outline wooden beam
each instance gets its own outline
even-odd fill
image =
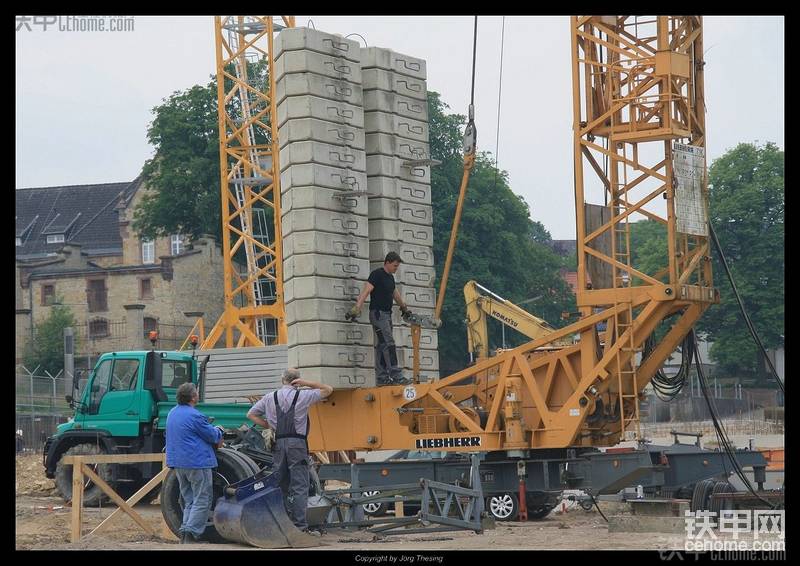
[[[73,465],[72,494],[71,534],[71,542],[76,542],[80,540],[81,536],[82,519],[83,493],[84,491],[83,476],[80,463]],[[65,458],[65,460],[76,457],[70,456]]]
[[[88,466],[84,463],[81,463],[81,471],[87,476],[105,493],[126,513],[150,535],[155,537],[155,533],[151,526],[145,522],[143,518],[130,507],[125,500],[121,497],[102,479]]]
[[[139,501],[166,477],[170,469],[165,467],[161,471],[148,482],[127,500],[128,505],[132,507],[136,505]],[[88,534],[92,534],[100,530],[103,526],[107,524],[116,516],[117,516],[123,512],[123,508],[119,507]]]
[[[163,462],[167,456],[163,453],[155,453],[151,454],[110,454],[96,455],[74,456],[66,456],[62,459],[66,465],[73,465],[77,462],[88,464],[103,463],[118,463],[122,464],[127,463],[154,462]]]

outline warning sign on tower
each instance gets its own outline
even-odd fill
[[[708,235],[707,217],[703,189],[703,185],[705,177],[705,149],[701,147],[683,144],[673,143],[673,174],[676,181],[675,200],[676,228],[679,233],[704,236]]]

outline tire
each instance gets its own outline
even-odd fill
[[[94,444],[82,443],[71,447],[63,453],[57,464],[55,474],[55,483],[58,491],[65,502],[72,502],[72,482],[73,466],[62,463],[64,456],[91,455],[105,454],[106,450],[101,446]],[[84,486],[83,505],[93,507],[110,502],[108,496],[93,482],[86,480]],[[96,464],[92,466],[97,475],[114,489],[115,485],[111,482],[112,474],[112,464]]]
[[[486,509],[488,513],[498,521],[512,521],[517,520],[519,508],[518,498],[516,493],[506,492],[496,495],[487,497],[486,502]]]
[[[119,485],[116,489],[117,493],[124,499],[128,499],[147,483],[143,479],[135,482],[126,482],[125,484]],[[161,484],[159,484],[142,497],[137,504],[150,504],[154,502],[160,494],[161,488]]]
[[[547,506],[543,506],[545,507],[540,507],[536,509],[528,511],[528,520],[540,520],[545,518],[552,511],[553,507]]]
[[[365,515],[372,516],[381,516],[385,515],[389,505],[385,502],[371,502],[362,505]],[[363,496],[369,496],[376,495],[380,494],[380,491],[367,491],[362,493]]]
[[[695,485],[690,505],[690,511],[694,512],[696,511],[708,509],[708,502],[709,496],[712,492],[715,484],[714,480],[702,480]]]
[[[251,459],[230,449],[222,448],[217,451],[218,467],[213,469],[213,493],[210,512],[205,531],[201,538],[207,541],[215,543],[227,542],[216,530],[213,524],[213,513],[217,500],[223,496],[223,491],[225,487],[254,475],[253,466],[257,467]],[[180,496],[180,488],[175,470],[170,470],[163,483],[161,502],[162,516],[174,535],[180,538],[179,530],[182,523],[183,505]]]

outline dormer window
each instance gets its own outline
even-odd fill
[[[65,242],[65,235],[63,234],[52,234],[47,236],[47,240],[46,240],[48,244],[63,243]]]

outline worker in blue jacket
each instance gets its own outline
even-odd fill
[[[174,469],[178,479],[181,494],[184,504],[182,524],[180,528],[181,544],[200,542],[200,538],[205,530],[213,498],[212,479],[212,469],[217,467],[217,460],[214,451],[215,446],[222,447],[223,429],[211,425],[207,417],[194,408],[200,397],[194,383],[188,382],[179,386],[176,396],[177,404],[168,414],[166,426],[166,462],[168,467]]]

